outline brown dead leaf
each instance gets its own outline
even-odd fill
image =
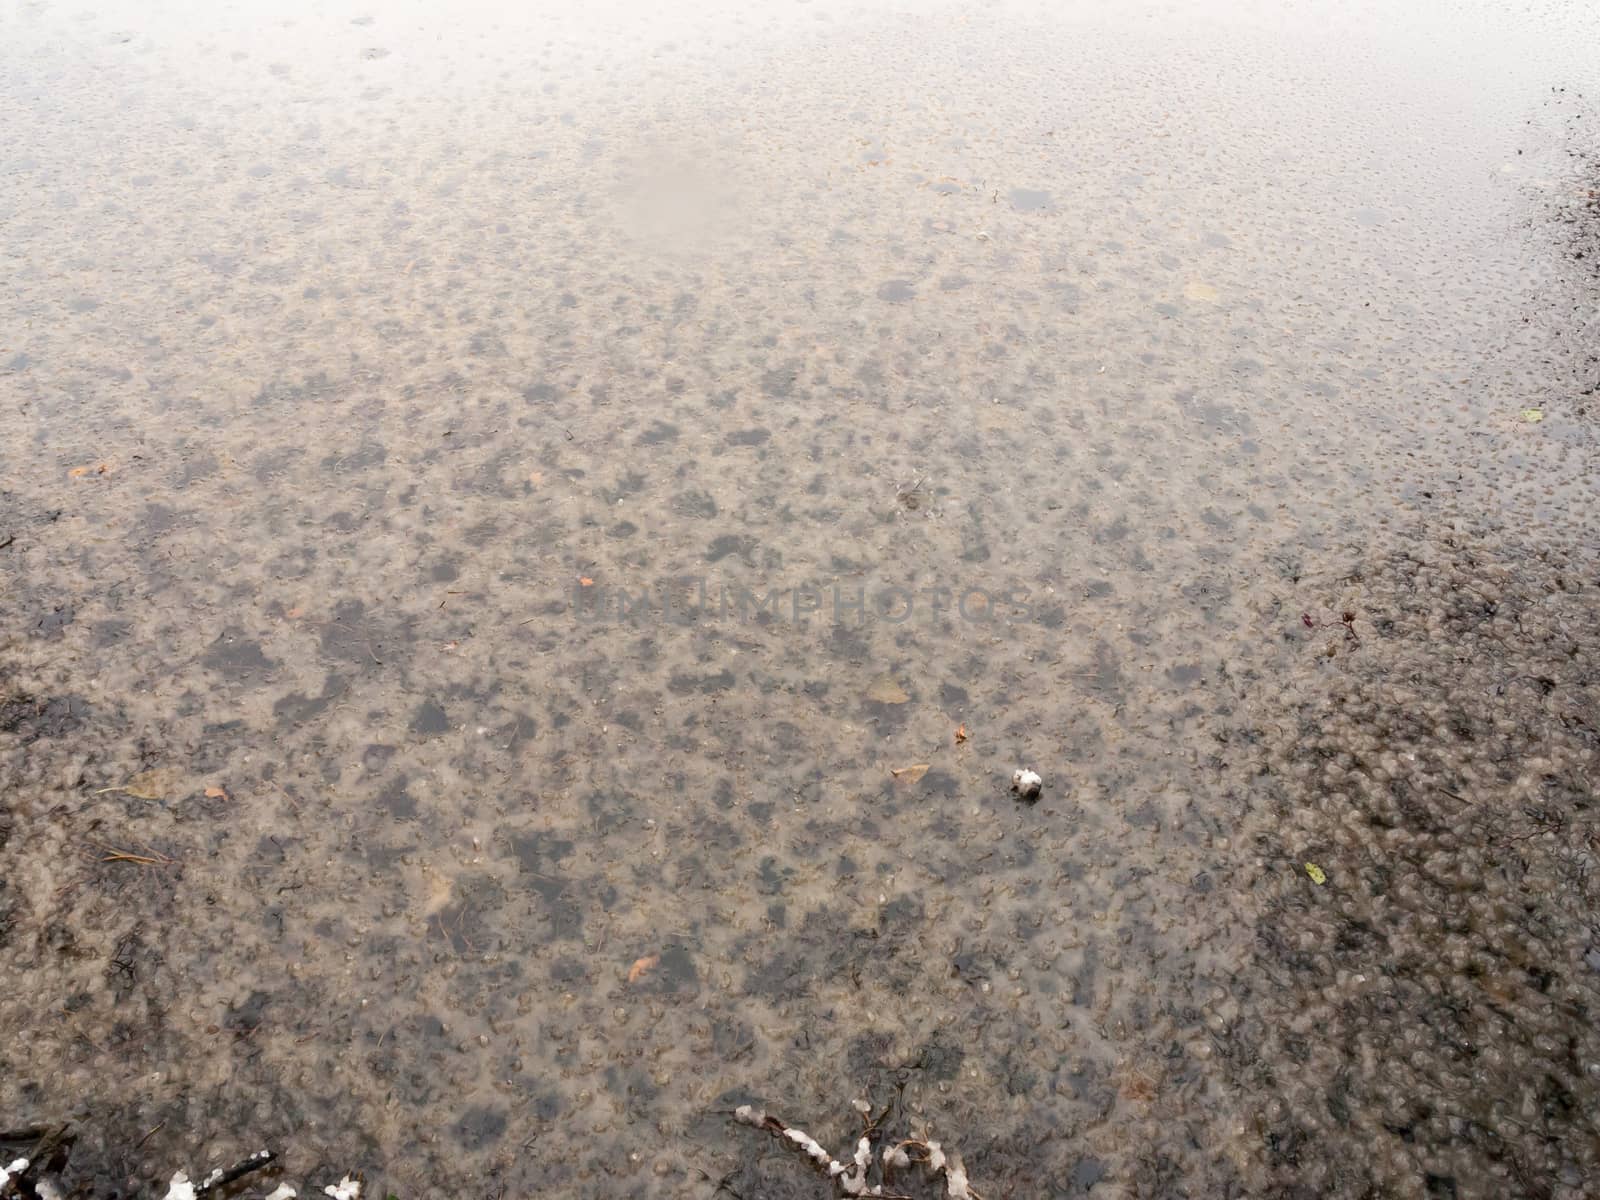
[[[1124,1077],[1121,1084],[1120,1091],[1123,1097],[1136,1102],[1147,1103],[1155,1098],[1157,1087],[1156,1082],[1144,1073],[1137,1071],[1130,1071]]]
[[[659,964],[661,958],[657,953],[641,957],[634,962],[629,970],[627,978],[630,985],[635,983]]]
[[[920,763],[896,769],[891,770],[891,775],[902,783],[914,783],[920,780],[928,771],[931,767],[926,763]]]

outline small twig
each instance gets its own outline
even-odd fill
[[[126,862],[150,866],[176,865],[177,860],[155,850],[147,845],[143,847],[149,853],[143,854],[118,849],[105,843],[90,842],[104,854],[96,860],[102,863]]]
[[[374,651],[370,642],[367,638],[354,628],[337,619],[331,622],[346,629],[363,644],[363,646],[376,665],[382,666],[383,664]]]
[[[266,1167],[276,1159],[276,1154],[264,1148],[226,1169],[218,1168],[195,1186],[194,1193],[196,1197],[209,1195],[226,1187],[237,1180]]]
[[[297,816],[300,814],[300,808],[294,797],[283,787],[274,780],[271,783],[284,797],[289,803],[291,808]]]
[[[42,1133],[33,1148],[25,1157],[28,1165],[11,1176],[0,1192],[2,1196],[36,1197],[38,1193],[36,1185],[39,1177],[48,1167],[52,1159],[63,1145],[69,1145],[75,1138],[69,1132],[70,1126],[64,1124],[53,1129]]]

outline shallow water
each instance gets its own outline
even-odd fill
[[[752,1100],[842,1146],[865,1094],[961,1149],[984,1196],[1584,1196],[1600,1186],[1597,883],[1596,327],[1594,13],[1577,4],[895,4],[818,2],[766,7],[496,6],[24,5],[0,15],[0,205],[10,269],[0,305],[0,671],[0,947],[0,1126],[75,1122],[74,1177],[114,1195],[272,1146],[297,1186],[364,1170],[376,1195],[823,1196],[826,1185],[727,1110]],[[1036,805],[1007,792],[1021,765],[1045,777]]]

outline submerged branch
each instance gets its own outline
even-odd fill
[[[834,1183],[840,1195],[848,1197],[873,1197],[882,1200],[916,1200],[912,1196],[894,1189],[894,1173],[920,1166],[935,1179],[943,1175],[947,1200],[984,1200],[970,1185],[960,1154],[947,1153],[938,1141],[910,1138],[884,1145],[878,1158],[878,1183],[868,1183],[874,1163],[872,1143],[878,1119],[870,1118],[871,1107],[863,1100],[853,1102],[866,1126],[848,1159],[834,1157],[812,1135],[746,1103],[732,1113],[736,1121],[768,1132],[787,1146],[802,1151],[813,1168]]]

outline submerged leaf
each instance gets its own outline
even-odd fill
[[[896,705],[907,702],[909,696],[891,676],[883,675],[874,680],[866,692],[866,698],[878,703]]]
[[[186,776],[181,769],[173,767],[161,767],[148,770],[133,777],[123,784],[101,789],[101,793],[119,791],[139,799],[158,801],[166,798],[180,788]]]
[[[1523,420],[1528,423],[1537,423],[1543,420],[1543,412],[1541,408],[1533,407],[1522,409],[1521,415]]]

